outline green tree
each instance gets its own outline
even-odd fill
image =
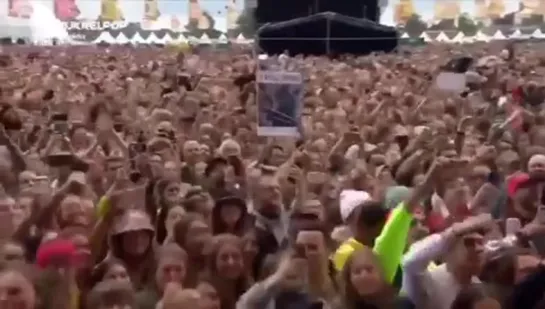
[[[185,25],[187,32],[193,35],[194,34],[198,31],[198,20],[196,19],[189,19],[187,25]]]
[[[525,26],[531,26],[536,27],[542,25],[544,21],[544,17],[541,15],[534,14],[529,18],[523,20],[522,25]]]
[[[407,21],[405,25],[405,31],[412,37],[416,37],[418,36],[427,29],[427,24],[422,20],[420,15],[416,14],[413,14]]]
[[[477,32],[482,26],[483,25],[479,23],[475,23],[467,13],[464,13],[459,16],[458,21],[458,30],[462,31],[466,36],[474,36]]]
[[[237,26],[235,30],[236,35],[242,33],[244,37],[253,37],[255,34],[257,26],[256,21],[254,16],[255,12],[255,8],[245,8],[238,17],[237,22]]]

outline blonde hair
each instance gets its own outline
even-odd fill
[[[232,139],[228,138],[229,139],[225,139],[221,144],[218,149],[219,154],[224,157],[226,157],[231,154],[224,153],[228,147],[230,148],[238,154],[236,155],[240,155],[241,151],[241,149],[239,143]]]
[[[191,289],[178,289],[167,294],[161,301],[157,304],[156,309],[168,309],[193,308],[197,306],[200,299],[200,295],[197,290]]]

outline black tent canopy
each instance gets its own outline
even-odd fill
[[[392,27],[381,25],[366,19],[355,18],[332,12],[324,12],[313,15],[275,23],[268,23],[257,30],[259,46],[265,52],[271,54],[278,54],[287,49],[291,54],[335,55],[344,54],[365,54],[375,51],[391,51],[397,47],[397,31]]]

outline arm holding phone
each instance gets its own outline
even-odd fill
[[[274,301],[275,296],[282,290],[282,284],[291,273],[297,269],[301,269],[301,263],[305,263],[307,261],[300,257],[298,253],[293,256],[286,255],[281,261],[277,269],[274,273],[264,280],[255,284],[240,297],[236,305],[236,309],[258,309],[267,308],[270,302]]]
[[[403,257],[403,254],[407,244],[407,237],[413,217],[414,208],[424,199],[432,185],[431,185],[440,171],[450,162],[447,158],[439,157],[432,165],[429,170],[423,183],[415,188],[408,194],[407,198],[393,209],[389,217],[380,234],[377,238],[373,249],[376,255],[378,256],[384,270],[385,277],[388,283],[393,282],[395,275]]]
[[[116,215],[117,215],[122,211],[117,206],[118,194],[119,196],[121,187],[126,180],[126,175],[124,172],[123,168],[120,168],[117,173],[115,181],[110,187],[104,196],[102,196],[96,206],[97,216],[98,220],[93,229],[89,238],[91,249],[91,263],[98,263],[105,253],[105,245],[108,233]]]
[[[128,147],[120,136],[112,129],[113,130],[108,131],[108,135],[119,148],[120,149],[121,149],[125,158],[128,158],[129,156],[129,151]]]
[[[344,155],[349,147],[352,145],[358,145],[361,141],[361,137],[358,132],[352,131],[348,131],[343,134],[341,138],[337,141],[328,155],[328,160],[331,160],[332,156],[336,154],[339,154]]]

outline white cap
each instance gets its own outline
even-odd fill
[[[371,197],[368,193],[364,191],[354,190],[343,190],[340,194],[340,212],[342,220],[346,222],[349,217],[359,205],[371,199]]]
[[[505,49],[503,49],[500,53],[500,57],[505,60],[509,60],[508,59],[510,55],[510,54],[509,50]]]
[[[357,159],[360,148],[358,145],[354,144],[349,147],[345,153],[344,158],[348,160],[355,160]]]
[[[331,233],[330,238],[339,243],[341,243],[349,239],[352,235],[349,227],[345,225],[341,225],[334,228],[334,229]]]

